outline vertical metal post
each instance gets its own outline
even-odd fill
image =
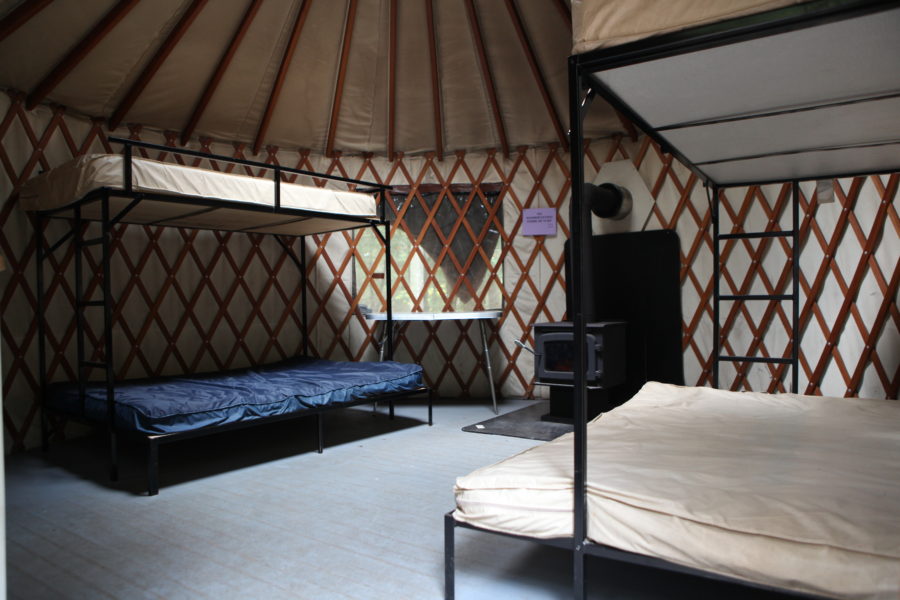
[[[158,494],[159,486],[158,471],[159,473],[158,462],[158,441],[151,437],[148,441],[147,481],[148,483],[148,495],[151,496]]]
[[[792,342],[791,369],[792,373],[791,382],[791,393],[798,393],[799,387],[799,361],[800,339],[799,293],[800,267],[799,262],[801,249],[800,242],[799,200],[800,196],[799,182],[795,180],[792,184],[792,218],[793,222],[792,241],[792,297],[793,302],[792,315]]]
[[[81,406],[81,414],[86,414],[86,385],[87,369],[85,363],[85,349],[84,330],[85,326],[84,309],[83,260],[83,222],[81,216],[81,204],[74,207],[74,239],[75,287],[76,335],[78,386],[79,399]]]
[[[584,231],[591,222],[583,199],[584,167],[582,150],[583,138],[581,105],[579,101],[582,88],[581,75],[576,56],[572,56],[568,63],[569,86],[571,177],[570,229],[571,233],[573,312],[574,329],[573,342],[575,348],[574,363],[573,413],[575,425],[574,433],[573,580],[573,595],[576,600],[585,598],[584,555],[584,545],[586,538],[586,500],[585,496],[587,463],[586,430],[587,413],[586,366],[586,331],[584,315],[587,308],[586,269],[590,261],[591,238],[589,229]]]
[[[114,358],[113,347],[111,285],[111,251],[110,247],[111,233],[109,202],[109,193],[103,196],[101,208],[102,228],[101,238],[102,256],[102,284],[103,306],[104,336],[104,357],[106,380],[106,390],[107,412],[110,458],[110,479],[114,481],[118,480],[117,437],[115,415],[115,399],[113,362]]]
[[[309,340],[310,334],[308,324],[308,294],[307,290],[308,284],[306,252],[306,236],[299,236],[300,244],[301,286],[301,318],[303,333],[302,352],[303,356],[309,356]]]
[[[133,149],[131,144],[125,143],[124,148],[123,175],[125,192],[130,194],[133,190],[132,175],[132,167]]]
[[[454,600],[455,596],[455,523],[451,513],[446,513],[444,520],[444,539],[445,543],[444,547],[445,561],[445,579],[444,596],[445,600]]]
[[[41,438],[42,451],[47,452],[49,445],[49,425],[46,404],[47,369],[46,358],[46,341],[44,276],[45,240],[43,228],[46,220],[39,214],[34,216],[35,230],[36,258],[36,308],[38,347],[39,396],[40,406]]]
[[[719,235],[719,188],[713,184],[710,205],[713,234],[712,238],[713,254],[713,338],[712,361],[712,387],[718,389],[719,385],[719,358],[721,354],[720,331],[720,258]]]
[[[280,186],[281,180],[281,170],[277,167],[273,169],[274,175],[274,203],[273,208],[276,212],[280,209],[281,205],[281,190]]]
[[[394,342],[393,337],[394,331],[392,303],[392,270],[391,247],[391,225],[390,221],[385,220],[385,237],[384,241],[385,245],[385,278],[386,318],[384,332],[384,342],[387,346],[386,356],[388,360],[393,360],[394,354]],[[383,190],[382,194],[387,194]]]

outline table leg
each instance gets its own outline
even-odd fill
[[[483,356],[486,372],[488,378],[494,413],[498,414],[497,402],[491,364],[484,319],[479,319],[478,322],[482,340],[483,352]]]

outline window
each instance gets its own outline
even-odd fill
[[[502,184],[482,184],[478,186],[466,185],[421,185],[416,188],[394,188],[392,196],[393,220],[392,250],[394,286],[393,309],[399,312],[423,311],[428,312],[480,310],[502,307],[503,296],[502,257],[502,211],[500,203]],[[354,261],[353,293],[362,295],[360,304],[374,311],[384,310],[380,279],[374,286],[370,275],[381,277],[384,271],[382,243],[373,232],[367,231],[359,240]]]

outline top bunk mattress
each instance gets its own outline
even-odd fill
[[[632,400],[592,421],[588,428],[588,536],[593,542],[749,581],[809,593],[842,598],[897,598],[900,591],[900,404],[894,401],[728,392],[705,388],[690,388],[650,382]],[[569,434],[457,479],[455,519],[489,530],[541,538],[572,537],[573,437]]]
[[[369,194],[281,182],[280,187],[280,204],[283,209],[305,212],[302,219],[297,213],[274,214],[275,184],[272,178],[253,177],[139,158],[132,158],[132,183],[134,191],[154,195],[130,211],[122,221],[128,223],[155,224],[208,229],[291,234],[315,233],[343,229],[378,218],[377,203],[373,195]],[[50,170],[27,182],[20,192],[20,207],[30,211],[53,211],[65,208],[81,200],[95,190],[106,189],[121,191],[125,189],[123,156],[116,154],[93,154],[82,156]],[[82,216],[86,219],[100,219],[99,202],[82,207]],[[114,199],[111,209],[113,215],[127,205],[130,198]],[[234,205],[216,208],[207,200],[224,201]]]
[[[422,366],[390,361],[376,362],[333,361],[322,359],[296,358],[268,365],[223,372],[122,381],[115,384],[115,407],[117,428],[154,435],[168,434],[231,423],[328,407],[382,395],[415,391],[423,387]],[[77,383],[54,384],[50,387],[46,401],[49,407],[61,412],[99,422],[105,421],[107,412],[105,383],[87,384],[83,411]]]

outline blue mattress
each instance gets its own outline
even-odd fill
[[[116,419],[118,428],[152,434],[167,434],[332,406],[391,393],[400,393],[420,389],[423,384],[422,368],[418,365],[393,362],[344,362],[305,358],[297,358],[270,365],[225,372],[118,382],[115,387]],[[56,384],[50,387],[47,399],[48,406],[58,411],[103,422],[107,419],[105,385],[94,382],[87,386],[83,414],[77,384]]]

